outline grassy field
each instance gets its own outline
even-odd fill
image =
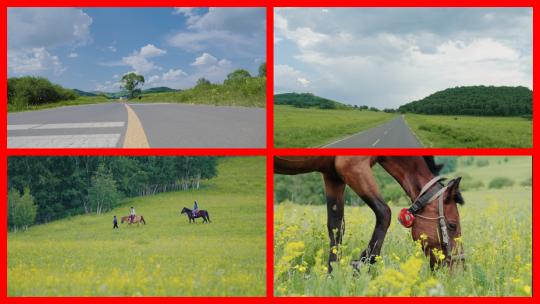
[[[274,105],[274,136],[275,146],[280,148],[287,147],[313,147],[320,146],[331,143],[333,141],[347,136],[379,125],[395,117],[395,115],[381,112],[350,110],[330,110],[297,108],[290,106]]]
[[[251,78],[246,80],[242,85],[236,84],[215,84],[204,86],[199,86],[179,92],[169,92],[144,94],[140,100],[135,98],[129,102],[167,102],[176,103],[199,104],[207,104],[219,106],[235,106],[258,107],[266,107],[266,82],[265,78]]]
[[[178,296],[230,296],[265,295],[266,262],[265,245],[265,161],[263,157],[253,158],[233,158],[220,160],[218,177],[205,183],[203,190],[169,193],[126,200],[124,205],[107,214],[74,216],[68,219],[31,227],[28,232],[8,233],[8,295],[13,296],[102,295],[136,296],[141,295]],[[213,224],[189,224],[186,217],[179,214],[183,205],[191,208],[195,199],[200,203],[200,207],[209,211]],[[130,206],[134,206],[139,214],[145,215],[147,225],[127,227],[125,223],[116,230],[112,230],[112,217],[126,215]]]
[[[325,206],[308,206],[289,203],[275,205],[275,295],[353,296],[357,295],[394,296],[530,296],[532,283],[532,191],[530,187],[519,186],[518,182],[531,177],[531,157],[511,157],[506,162],[501,158],[491,158],[489,166],[479,167],[475,164],[466,167],[462,165],[457,170],[475,177],[489,180],[498,176],[513,178],[517,186],[500,189],[483,188],[462,192],[466,202],[460,209],[464,249],[467,256],[465,269],[457,269],[449,274],[447,269],[430,270],[429,263],[423,256],[416,243],[411,240],[410,231],[400,225],[395,218],[402,206],[392,206],[392,220],[379,261],[370,267],[365,266],[357,276],[349,265],[367,245],[374,225],[374,215],[368,207],[347,207],[345,216],[347,229],[344,238],[344,245],[339,248],[340,261],[335,264],[334,271],[330,277],[326,271],[328,244]],[[506,174],[516,168],[516,173]]]
[[[16,112],[31,111],[40,110],[65,106],[71,106],[91,104],[106,103],[111,102],[115,102],[115,100],[108,99],[102,96],[82,96],[74,100],[66,100],[57,102],[38,105],[32,105],[22,108],[18,108],[11,104],[8,104],[8,112]]]
[[[527,148],[532,147],[532,121],[524,118],[516,117],[488,117],[466,116],[432,115],[406,114],[405,118],[408,124],[426,147],[467,147],[476,148],[480,147],[485,148],[495,147],[506,148]]]

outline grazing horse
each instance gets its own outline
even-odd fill
[[[136,217],[132,220],[134,221],[130,221],[130,215],[121,217],[121,223],[127,222],[129,226],[130,225],[134,223],[137,223],[138,226],[141,222],[144,224],[146,224],[144,217],[142,215],[138,216],[134,216]]]
[[[208,211],[206,210],[199,210],[197,214],[194,215],[191,209],[185,207],[181,210],[181,214],[186,214],[189,220],[189,224],[190,223],[193,221],[195,224],[195,219],[200,217],[203,218],[203,223],[207,222],[211,223],[211,222]]]
[[[379,255],[391,220],[391,210],[384,200],[378,189],[372,170],[373,166],[378,163],[399,183],[413,203],[410,208],[404,208],[400,213],[398,219],[405,227],[411,228],[412,238],[416,241],[422,236],[425,255],[430,257],[430,264],[433,269],[436,264],[452,265],[453,261],[464,260],[462,245],[457,246],[456,238],[461,236],[460,219],[457,204],[463,204],[464,201],[459,190],[460,177],[450,180],[445,186],[442,182],[443,178],[438,175],[443,166],[435,163],[433,156],[290,156],[274,156],[274,173],[292,175],[311,172],[320,172],[323,176],[327,205],[327,225],[331,248],[341,244],[345,228],[344,213],[344,193],[346,185],[350,186],[356,193],[375,212],[376,222],[372,236],[367,248],[361,253],[359,259],[350,263],[356,269],[365,262],[374,263],[375,257]],[[328,271],[333,270],[330,263],[338,260],[335,251],[331,250],[328,261]],[[442,262],[433,252],[435,248],[443,251],[445,256]]]

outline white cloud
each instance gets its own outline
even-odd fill
[[[122,84],[119,82],[107,81],[104,83],[100,83],[96,84],[95,91],[104,92],[113,92],[118,91],[122,89]]]
[[[106,48],[112,52],[116,52],[117,50],[117,48],[115,46],[111,45]]]
[[[66,70],[62,65],[57,56],[53,56],[44,48],[32,48],[32,49],[21,51],[11,51],[8,55],[8,66],[14,73],[22,75],[25,74],[35,74],[46,71],[51,71],[57,76]]]
[[[277,93],[290,92],[305,92],[310,89],[308,89],[311,82],[302,72],[297,70],[290,66],[286,65],[279,64],[274,67],[275,89],[274,91]]]
[[[218,48],[229,52],[242,53],[247,54],[264,50],[265,34],[265,8],[222,8],[209,8],[207,12],[202,13],[195,9],[189,8],[177,8],[174,12],[185,16],[189,19],[186,22],[188,30],[181,31],[171,35],[167,40],[170,45],[180,49],[192,52],[196,52]]]
[[[145,74],[153,70],[162,68],[158,66],[152,61],[148,59],[166,54],[166,51],[156,47],[152,44],[147,45],[142,47],[139,51],[135,51],[130,55],[122,58],[120,65],[126,65],[130,66],[134,69],[136,73],[141,74]]]
[[[173,69],[169,69],[169,71],[164,73],[163,72],[162,79],[164,81],[174,81],[179,79],[179,77],[183,76],[187,76],[187,74],[180,69],[175,70]]]
[[[143,57],[149,58],[158,56],[163,55],[167,53],[165,50],[160,49],[156,47],[152,44],[148,44],[148,45],[142,47],[139,52],[139,55]]]
[[[167,71],[160,75],[153,75],[148,78],[145,84],[145,87],[156,87],[163,86],[177,89],[185,86],[190,80],[187,74],[183,70],[179,69],[170,69]]]
[[[203,53],[201,56],[197,57],[195,61],[191,64],[192,66],[211,65],[215,64],[218,62],[217,58],[208,53]]]
[[[114,77],[112,78],[118,78],[120,76],[116,74],[112,76]]]
[[[471,85],[523,85],[532,88],[532,21],[530,9],[404,9],[332,9],[332,14],[321,14],[318,9],[277,9],[275,13],[275,41],[282,40],[275,49],[275,92],[304,91],[353,104],[366,104],[381,108],[397,106],[449,87]],[[412,25],[409,20],[416,20]]]
[[[8,8],[8,70],[20,75],[27,74],[47,74],[52,73],[59,76],[65,69],[59,59],[53,52],[55,48],[64,46],[76,47],[91,42],[90,27],[93,21],[83,10],[71,8]],[[79,55],[75,52],[71,52],[67,58],[75,58]]]
[[[8,43],[9,49],[34,48],[38,47],[50,48],[65,45],[74,45],[85,44],[91,40],[90,33],[90,27],[93,21],[83,10],[71,8],[8,8]]]

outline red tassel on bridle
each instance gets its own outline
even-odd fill
[[[408,228],[412,227],[415,217],[410,211],[408,208],[403,208],[400,212],[398,217],[398,221],[405,227]]]

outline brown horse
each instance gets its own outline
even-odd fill
[[[135,217],[132,222],[130,219],[130,215],[126,216],[121,217],[121,223],[127,222],[129,226],[130,225],[136,223],[137,223],[138,226],[141,222],[144,224],[146,224],[144,217],[142,215],[140,216],[135,216]]]
[[[374,263],[375,257],[379,255],[391,220],[391,210],[380,194],[371,168],[378,163],[398,182],[413,202],[412,206],[400,213],[400,222],[411,227],[413,240],[418,240],[423,233],[428,237],[424,242],[426,256],[429,255],[432,268],[439,262],[433,251],[436,247],[445,253],[444,265],[452,265],[452,261],[463,260],[462,247],[456,245],[455,239],[461,235],[460,219],[457,204],[464,204],[463,199],[459,190],[460,177],[449,181],[446,186],[441,182],[442,178],[437,176],[443,166],[435,163],[433,156],[288,156],[274,156],[274,173],[291,175],[312,172],[320,172],[323,176],[327,205],[327,225],[331,248],[341,244],[345,227],[344,216],[344,193],[346,185],[350,186],[374,212],[376,217],[376,224],[368,246],[352,264],[356,268],[367,261]],[[330,263],[337,260],[337,256],[331,249],[327,269],[332,270]]]

